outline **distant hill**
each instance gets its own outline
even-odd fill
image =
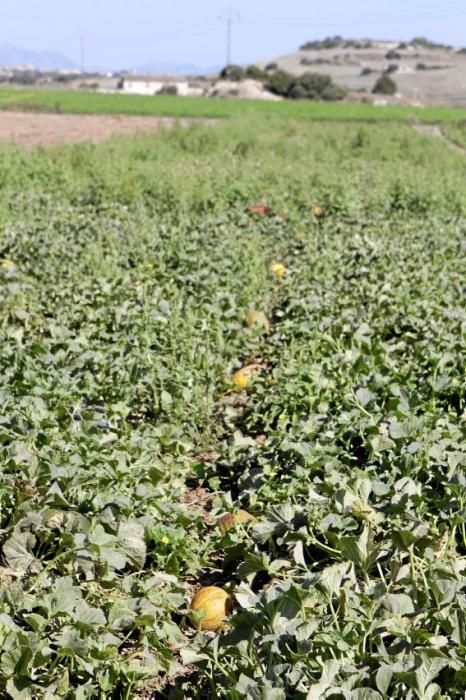
[[[0,45],[0,66],[5,67],[30,65],[38,69],[50,69],[55,70],[76,68],[76,65],[67,57],[57,52],[51,51],[45,51],[37,52],[10,45]]]
[[[328,74],[337,83],[347,88],[350,92],[370,95],[377,78],[385,72],[390,74],[397,84],[400,95],[408,101],[424,104],[448,104],[454,106],[466,106],[466,50],[444,45],[419,37],[409,42],[391,41],[381,41],[369,39],[344,39],[340,37],[331,37],[321,41],[309,41],[294,53],[268,59],[257,63],[258,67],[271,69],[277,67],[295,75],[299,75],[307,71]]]
[[[37,69],[49,69],[53,70],[68,69],[77,69],[76,64],[66,56],[60,53],[48,50],[38,52],[11,45],[0,45],[0,67],[17,67],[30,66]],[[133,70],[139,74],[204,75],[216,73],[220,70],[219,66],[203,68],[193,64],[178,64],[174,62],[154,62],[138,66]],[[98,70],[96,67],[91,70]]]

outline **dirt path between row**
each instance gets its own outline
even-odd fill
[[[96,143],[104,141],[114,135],[125,135],[137,133],[147,133],[163,127],[171,127],[176,122],[185,127],[189,126],[195,123],[212,123],[214,120],[200,119],[182,119],[119,115],[86,115],[64,114],[34,113],[0,111],[0,140],[21,144],[28,147],[47,146],[53,146],[65,143],[74,143],[87,142]]]
[[[451,149],[462,156],[466,156],[466,149],[462,147],[447,137],[443,131],[440,126],[436,125],[422,124],[417,124],[419,125],[414,125],[414,129],[419,133],[426,135],[433,136],[440,139]]]

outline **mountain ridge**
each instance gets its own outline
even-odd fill
[[[5,44],[0,46],[0,67],[18,67],[29,66],[41,70],[47,69],[54,70],[70,70],[77,69],[77,65],[70,58],[59,52],[49,50],[35,51],[12,45]],[[166,62],[149,62],[134,67],[133,71],[138,74],[156,73],[178,75],[203,75],[220,71],[219,65],[203,68],[194,64],[165,61]],[[108,72],[104,69],[96,69],[96,72]]]
[[[53,70],[66,69],[75,69],[76,65],[72,60],[59,52],[46,50],[42,51],[35,51],[7,44],[0,45],[0,67],[13,67],[30,65],[37,69],[49,69]]]

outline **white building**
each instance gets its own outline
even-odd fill
[[[121,83],[121,88],[125,93],[143,95],[154,95],[171,88],[176,88],[176,94],[183,96],[187,96],[193,93],[187,80],[179,77],[163,76],[145,76],[131,75],[124,77]]]

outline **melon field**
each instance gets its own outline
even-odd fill
[[[418,133],[407,124],[323,123],[250,113],[209,126],[174,129],[105,143],[29,151],[3,146],[0,155],[0,696],[17,700],[39,699],[214,698],[266,700],[434,700],[463,698],[466,681],[466,159],[441,139]]]

